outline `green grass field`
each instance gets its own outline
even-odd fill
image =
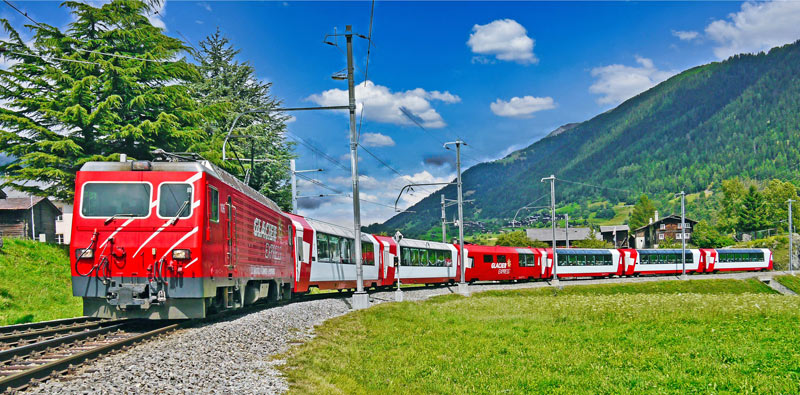
[[[5,237],[3,247],[0,251],[0,325],[4,325],[71,317],[82,315],[82,306],[80,298],[72,297],[68,251],[61,246]]]
[[[318,327],[316,338],[290,351],[284,369],[295,393],[638,393],[800,393],[800,341],[796,335],[800,320],[800,298],[778,295],[759,281],[713,280],[692,280],[621,285],[569,286],[555,293],[552,289],[486,292],[467,298],[450,295],[426,301],[384,304],[333,319]]]
[[[800,277],[791,275],[784,275],[782,276],[775,276],[774,279],[778,281],[778,282],[796,293],[800,294]]]

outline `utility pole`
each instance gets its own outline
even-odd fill
[[[680,191],[681,199],[681,220],[682,258],[682,279],[687,280],[686,271],[686,244],[685,221],[685,191]]]
[[[794,271],[793,262],[794,258],[793,247],[793,230],[792,207],[792,203],[796,200],[790,199],[788,201],[788,217],[789,239],[789,263],[790,273],[794,276]]]
[[[445,243],[447,242],[446,235],[446,220],[445,199],[444,194],[441,194],[441,215],[442,237],[442,242]]]
[[[291,186],[292,200],[292,213],[297,215],[298,211],[297,201],[298,197],[297,182],[296,175],[301,173],[316,172],[320,172],[324,170],[322,169],[300,170],[296,170],[296,164],[294,159],[291,159],[290,162]],[[324,195],[320,195],[321,198]]]
[[[464,227],[463,214],[463,200],[462,187],[461,164],[461,158],[460,151],[461,145],[467,145],[461,140],[459,139],[454,142],[449,142],[444,144],[445,148],[449,149],[447,146],[451,144],[456,146],[457,162],[457,172],[458,216],[459,241],[460,251],[460,264],[461,268],[460,272],[461,276],[458,288],[459,293],[464,296],[469,296],[469,290],[468,285],[465,280],[465,265],[467,260],[464,248],[464,242],[463,231]]]
[[[570,248],[569,242],[569,238],[568,231],[569,227],[568,223],[569,219],[568,214],[565,213],[565,236],[566,248]]]
[[[352,43],[353,37],[352,26],[347,24],[345,33],[347,49],[347,71],[349,106],[350,132],[350,150],[353,206],[356,272],[356,291],[353,295],[353,308],[357,310],[369,307],[369,298],[363,287],[363,271],[361,237],[360,203],[357,147],[358,145],[358,137],[356,133],[356,108],[354,78],[353,51]]]
[[[557,271],[556,232],[556,226],[555,203],[555,193],[554,186],[555,176],[551,175],[550,177],[542,178],[540,182],[550,181],[551,185],[551,213],[552,233],[553,237],[552,244],[553,274],[553,278],[551,284],[557,287],[558,283]]]
[[[31,224],[32,240],[36,241],[35,230],[35,224],[34,209],[33,194],[29,195],[30,199],[31,213]]]

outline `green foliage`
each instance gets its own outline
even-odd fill
[[[614,217],[615,216],[615,212],[613,208],[609,207],[606,207],[602,209],[595,215],[595,218],[604,219],[610,219]]]
[[[700,248],[718,248],[732,245],[735,241],[731,238],[722,234],[705,220],[701,220],[693,227],[691,235],[691,243]]]
[[[0,325],[5,325],[80,316],[82,312],[81,298],[72,297],[70,264],[68,250],[62,246],[40,243],[29,240],[10,238],[4,238],[4,245],[0,252]]]
[[[770,224],[766,216],[766,208],[761,194],[754,185],[751,185],[747,192],[742,199],[739,215],[739,224],[738,228],[744,231],[753,231],[767,228]]]
[[[549,184],[530,181],[553,174],[563,179],[584,183],[556,182],[557,202],[563,204],[607,200],[611,202],[631,201],[645,191],[657,206],[672,199],[676,192],[718,191],[723,180],[734,178],[763,180],[778,179],[798,184],[797,164],[800,160],[800,80],[800,43],[794,43],[759,54],[735,56],[727,60],[696,67],[679,74],[608,111],[558,134],[544,138],[502,160],[476,165],[464,172],[464,190],[475,203],[465,208],[465,219],[476,220],[513,217],[516,210],[549,193]],[[389,231],[400,230],[409,237],[427,231],[438,216],[440,193],[453,196],[455,187],[449,186],[411,207],[415,213],[398,214],[383,225]],[[708,201],[704,198],[688,208],[689,217],[714,220],[711,216],[718,201]],[[730,232],[734,227],[723,223],[722,232]],[[641,218],[632,222],[631,227],[644,224]],[[716,220],[729,221],[731,217],[720,215]],[[712,211],[698,205],[711,205]]]
[[[384,304],[329,320],[317,328],[315,338],[290,351],[283,370],[290,382],[291,393],[560,393],[576,391],[582,393],[685,393],[706,392],[799,393],[800,385],[794,369],[800,362],[796,349],[796,329],[800,314],[800,299],[778,295],[759,281],[710,280],[619,285],[583,286],[474,294],[470,299],[454,295],[417,302]],[[353,374],[352,366],[359,366],[358,374]]]
[[[532,240],[528,238],[525,232],[520,230],[501,234],[497,238],[495,245],[498,246],[505,246],[528,247],[545,248],[549,246],[547,243],[537,240]]]
[[[682,247],[682,243],[675,239],[669,238],[670,237],[666,237],[662,240],[658,240],[658,247],[661,249],[673,249]]]
[[[239,52],[219,30],[199,43],[200,49],[196,55],[199,63],[198,68],[201,77],[190,85],[191,95],[204,106],[223,109],[205,125],[208,138],[193,145],[190,149],[223,166],[230,172],[244,179],[244,171],[251,171],[250,186],[274,201],[286,210],[291,209],[291,190],[289,168],[289,160],[293,158],[292,147],[284,138],[286,116],[279,113],[265,112],[243,115],[238,121],[233,135],[249,137],[234,139],[227,148],[228,154],[234,156],[233,150],[243,159],[254,157],[258,159],[269,159],[269,162],[256,163],[252,169],[249,161],[243,160],[244,169],[235,161],[221,163],[222,144],[231,124],[238,115],[248,111],[279,108],[280,102],[270,94],[271,83],[261,81],[256,77],[254,68],[248,63],[241,63],[235,59]]]
[[[636,203],[630,215],[629,224],[631,230],[634,230],[649,223],[650,219],[653,218],[656,208],[646,194],[642,194]]]
[[[87,161],[117,160],[120,152],[140,160],[149,158],[151,149],[160,148],[170,151],[184,151],[194,143],[204,138],[201,127],[210,109],[201,109],[188,93],[185,84],[200,77],[195,67],[177,56],[186,49],[180,40],[166,36],[162,30],[151,25],[146,16],[153,9],[146,3],[134,0],[115,0],[99,7],[72,1],[62,3],[71,10],[72,20],[65,30],[46,25],[29,25],[35,38],[27,44],[6,19],[0,20],[9,36],[2,44],[6,61],[16,62],[6,70],[0,70],[0,99],[6,103],[0,110],[0,152],[17,157],[16,161],[3,167],[9,184],[23,191],[70,200],[73,194],[75,172]],[[46,183],[44,188],[22,185],[30,179]],[[107,56],[111,53],[126,57]]]

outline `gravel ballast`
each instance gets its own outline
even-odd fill
[[[29,388],[26,393],[110,394],[171,393],[269,394],[287,392],[288,384],[276,366],[282,363],[276,356],[284,353],[293,345],[311,338],[315,326],[330,318],[346,314],[351,308],[349,296],[334,297],[326,299],[297,302],[219,321],[199,324],[195,327],[183,329],[86,364],[73,373]],[[458,292],[456,286],[443,287],[424,287],[404,289],[404,301],[424,300],[433,296]],[[601,283],[660,281],[671,280],[677,277],[642,277],[621,279],[560,281],[562,286]],[[550,286],[547,282],[503,284],[478,284],[470,286],[471,293],[495,289],[536,288]],[[750,273],[692,276],[697,279],[726,278],[770,277],[780,272]],[[371,304],[394,301],[394,291],[370,293]]]

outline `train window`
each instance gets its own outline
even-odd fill
[[[507,259],[505,255],[498,255],[497,258],[497,262],[500,263],[506,263],[507,261]]]
[[[340,239],[338,236],[328,235],[328,261],[335,263],[340,263],[341,261]]]
[[[298,235],[296,239],[296,244],[295,242],[296,248],[296,255],[298,260],[300,261],[304,261],[304,253],[302,237]]]
[[[445,266],[445,251],[437,250],[436,255],[436,260],[437,266]]]
[[[566,261],[566,265],[571,266],[575,266],[577,263],[577,259],[579,258],[575,255],[567,255],[565,261]]]
[[[604,264],[607,265],[612,265],[613,263],[612,256],[610,255],[604,255]]]
[[[375,265],[375,257],[374,246],[371,242],[367,241],[362,241],[362,263],[365,265]]]
[[[493,263],[493,256],[487,254],[483,256],[483,262],[486,263]]]
[[[411,265],[411,252],[409,248],[402,248],[402,264],[407,266]]]
[[[209,215],[209,220],[212,222],[219,223],[219,193],[217,189],[211,186],[208,187]]]
[[[449,267],[452,266],[453,261],[453,257],[452,252],[445,251],[444,254],[444,256],[445,266]],[[468,264],[469,264],[469,267],[472,267],[471,259]]]
[[[420,266],[419,254],[419,250],[417,249],[412,249],[411,252],[411,262],[412,266]]]
[[[423,266],[430,266],[431,264],[431,260],[429,256],[429,251],[425,249],[420,249],[420,265]]]
[[[146,217],[150,214],[151,186],[145,183],[93,183],[85,183],[83,187],[81,206],[81,214],[85,217],[97,217],[108,218],[115,215],[123,215],[127,217]]]
[[[187,218],[191,216],[192,210],[192,194],[193,188],[191,184],[185,183],[162,183],[159,187],[158,216],[165,218],[173,218],[171,217]]]
[[[323,233],[317,233],[317,260],[321,262],[326,262],[330,259],[329,255],[328,242],[327,235]]]
[[[349,264],[355,264],[354,254],[355,256],[354,245],[354,240],[346,238],[340,238],[340,247],[342,254],[342,263]]]

